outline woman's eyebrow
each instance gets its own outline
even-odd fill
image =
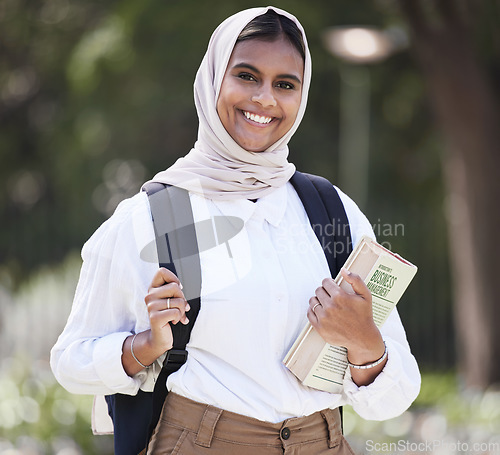
[[[234,65],[232,69],[247,69],[255,73],[260,75],[261,73],[257,68],[252,65],[248,63],[242,62],[241,62]],[[280,74],[276,77],[280,78],[293,80],[299,84],[303,84],[299,77],[293,74]]]

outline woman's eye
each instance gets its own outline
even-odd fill
[[[239,75],[238,73],[238,78],[243,79],[241,80],[251,81],[255,81],[255,79],[251,74],[247,73],[240,73]]]
[[[280,88],[288,90],[292,90],[295,88],[294,85],[288,82],[281,81],[283,82],[277,82],[277,87]]]

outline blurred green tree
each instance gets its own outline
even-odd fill
[[[448,224],[454,283],[454,302],[460,369],[468,386],[485,388],[500,381],[500,333],[497,328],[500,317],[500,309],[496,283],[499,268],[497,262],[500,252],[497,234],[500,223],[500,179],[498,173],[500,165],[500,101],[499,97],[500,43],[500,7],[498,2],[487,0],[479,2],[472,0],[436,0],[425,2],[418,0],[400,0],[399,4],[412,31],[414,48],[429,90],[430,99],[444,142],[443,162],[448,204]]]
[[[105,2],[94,0],[3,0],[0,4],[0,267],[0,284],[7,274],[15,284],[42,266],[59,262],[73,249],[78,249],[121,200],[137,192],[142,182],[189,151],[196,138],[197,123],[192,90],[194,76],[213,29],[230,14],[256,4],[253,0],[221,0],[215,3],[192,0],[116,0]],[[445,235],[439,146],[429,118],[423,81],[410,54],[405,51],[370,69],[372,85],[370,116],[371,126],[369,196],[365,211],[374,225],[377,237],[422,267],[400,310],[412,347],[422,365],[453,367],[453,353]],[[390,0],[308,0],[277,0],[273,3],[298,16],[307,32],[313,60],[313,76],[308,110],[301,126],[290,145],[290,159],[300,170],[321,174],[335,182],[337,177],[340,71],[341,62],[332,58],[322,46],[321,32],[330,25],[372,25],[382,28],[403,23],[403,19]],[[395,225],[404,225],[405,233],[395,232]]]

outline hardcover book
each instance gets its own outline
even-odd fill
[[[374,321],[378,327],[382,326],[416,274],[417,267],[393,252],[379,244],[368,236],[364,236],[356,246],[345,263],[344,268],[351,272],[358,274],[365,282],[372,295],[372,308]],[[343,381],[348,365],[346,348],[327,344],[308,322],[295,342],[283,360],[285,365],[304,385],[321,390],[339,394],[343,388]],[[335,280],[338,285],[347,292],[353,293],[351,285],[345,281],[340,273]]]

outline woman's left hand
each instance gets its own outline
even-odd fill
[[[375,361],[383,355],[385,348],[381,334],[373,320],[371,293],[361,278],[357,275],[342,269],[342,276],[352,287],[354,293],[349,293],[345,291],[330,278],[325,279],[310,300],[307,316],[313,326],[327,343],[338,346],[343,346],[347,348],[349,361],[354,364],[361,365]]]

